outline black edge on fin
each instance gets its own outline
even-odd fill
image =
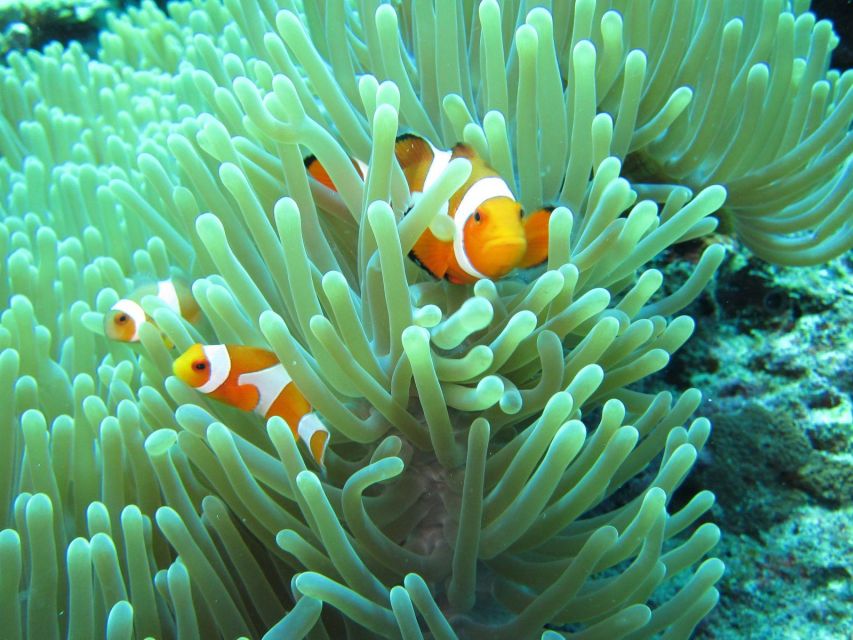
[[[461,157],[473,157],[476,153],[473,147],[463,142],[455,143],[451,149],[455,156],[458,154]]]
[[[317,161],[316,155],[310,154],[303,158],[303,163],[306,169],[309,169],[312,164]]]
[[[412,249],[407,256],[418,266],[425,271],[432,277],[439,280],[442,279],[433,272],[423,263],[420,260],[416,255]]]
[[[395,138],[395,142],[400,142],[404,140],[412,138],[419,139],[423,139],[423,138],[414,134],[410,133],[403,133],[399,135]]]

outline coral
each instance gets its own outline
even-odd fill
[[[687,134],[713,129],[690,100],[727,79],[728,66],[708,69],[683,50],[693,33],[659,26],[673,3],[555,2],[552,12],[496,3],[344,3],[283,3],[198,0],[170,5],[171,20],[150,4],[111,20],[99,58],[90,60],[78,45],[10,56],[2,74],[0,249],[8,269],[0,293],[9,303],[0,320],[0,409],[0,504],[10,505],[0,525],[0,617],[12,638],[306,637],[685,637],[715,604],[722,562],[705,558],[720,537],[713,523],[694,526],[714,502],[707,490],[668,505],[708,439],[710,422],[689,418],[700,402],[699,391],[646,393],[630,388],[665,366],[694,330],[691,318],[676,315],[697,296],[722,260],[723,248],[710,244],[685,279],[661,295],[662,274],[646,264],[670,246],[713,232],[726,191],[701,173],[686,186],[631,182],[620,176],[623,160],[677,148]],[[536,271],[464,288],[433,281],[404,256],[470,171],[469,162],[457,159],[404,218],[410,194],[391,150],[399,130],[411,130],[445,146],[464,139],[502,174],[528,210],[552,202],[548,264]],[[249,343],[274,350],[333,433],[326,473],[307,468],[286,426],[209,402],[170,375],[173,355],[150,324],[142,329],[140,349],[104,340],[102,314],[131,289],[135,274],[168,275],[187,274],[207,322],[195,329],[149,297],[142,304],[179,351],[197,341]],[[845,147],[838,128],[849,116],[849,75],[823,77],[824,54],[818,49],[782,124],[814,102],[805,125],[765,158],[745,156],[743,181],[777,191],[798,228],[817,231],[789,251],[810,261],[847,245],[850,230],[834,195],[849,174],[817,171]],[[773,2],[760,29],[745,15],[740,63],[752,114],[761,84],[768,37],[773,44]],[[340,198],[311,186],[301,161],[305,151],[318,156],[339,188]],[[784,10],[777,21],[795,24],[798,56],[809,38],[828,43],[827,28]],[[742,33],[708,2],[702,35]],[[821,144],[810,143],[805,169],[783,160],[812,129]],[[353,171],[350,155],[371,162],[366,184]],[[727,112],[721,130],[731,131],[737,116]],[[688,149],[720,145],[698,138]]]
[[[698,412],[714,423],[713,435],[682,490],[700,487],[713,491],[718,498],[710,516],[726,532],[715,551],[728,567],[719,585],[721,603],[698,629],[696,637],[723,640],[747,637],[781,639],[800,636],[829,639],[851,635],[853,619],[847,605],[853,584],[849,539],[853,518],[849,475],[853,438],[851,419],[849,349],[853,299],[850,295],[852,265],[846,256],[816,267],[770,267],[758,263],[745,248],[733,245],[711,286],[686,311],[697,321],[697,332],[660,375],[674,388],[701,387],[705,399]],[[770,305],[763,303],[770,292],[787,303]],[[751,299],[738,287],[741,282],[754,294]],[[661,379],[648,381],[660,389]]]
[[[851,509],[829,511],[813,506],[800,506],[789,520],[764,529],[758,539],[745,535],[725,535],[718,551],[728,567],[721,591],[726,606],[717,607],[694,637],[698,640],[738,640],[745,637],[759,637],[777,640],[806,635],[821,640],[832,640],[849,636],[853,629],[849,606],[853,590],[853,572],[851,536]]]
[[[735,534],[745,533],[758,536],[780,522],[792,511],[806,502],[806,496],[796,488],[798,475],[810,462],[813,450],[797,424],[783,413],[775,415],[758,404],[747,404],[738,410],[732,408],[713,413],[714,443],[707,465],[701,465],[693,479],[714,487],[720,519],[725,521],[725,531]]]

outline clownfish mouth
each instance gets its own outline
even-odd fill
[[[517,236],[510,236],[506,236],[490,239],[484,243],[483,248],[486,253],[505,254],[510,255],[523,254],[526,249],[527,244],[525,238]]]
[[[527,244],[523,237],[513,236],[506,236],[492,239],[484,243],[483,248],[483,253],[487,256],[488,266],[487,270],[492,277],[505,274],[515,268],[525,253]]]

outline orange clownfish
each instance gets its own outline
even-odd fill
[[[107,337],[113,340],[128,342],[139,342],[139,329],[146,323],[153,323],[151,318],[145,313],[140,304],[141,299],[148,295],[154,295],[164,302],[166,306],[191,323],[197,322],[200,314],[200,309],[187,286],[177,280],[165,280],[156,283],[144,285],[135,290],[131,296],[120,300],[115,303],[104,317],[104,331]]]
[[[173,370],[176,377],[197,390],[213,398],[245,411],[253,411],[266,419],[276,415],[283,418],[290,428],[295,438],[300,439],[306,444],[316,462],[322,467],[329,436],[327,429],[316,415],[303,395],[296,387],[284,366],[272,352],[254,347],[235,345],[207,345],[195,344],[174,361]]]
[[[426,140],[411,134],[403,134],[396,139],[395,155],[406,177],[412,195],[427,191],[453,159],[463,157],[472,163],[470,179],[449,199],[445,211],[452,218],[455,229],[452,241],[439,240],[428,228],[419,238],[409,255],[418,264],[436,278],[444,278],[455,284],[468,284],[483,278],[499,279],[514,269],[534,266],[547,260],[548,249],[548,223],[552,208],[540,209],[526,217],[505,181],[470,147],[464,144],[456,144],[451,151],[439,150]],[[304,160],[309,175],[330,189],[336,189],[325,168],[312,155]],[[363,179],[367,173],[363,163],[353,160]]]

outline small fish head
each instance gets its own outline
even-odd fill
[[[521,219],[522,215],[521,204],[507,197],[495,197],[484,201],[467,221],[464,230],[464,241],[466,254],[474,267],[479,271],[492,279],[500,278],[516,267],[524,255],[527,244],[524,230]]]
[[[210,378],[211,372],[211,365],[205,354],[204,350],[201,344],[195,344],[186,351],[173,362],[173,371],[174,375],[190,386],[197,388],[202,386],[207,383]]]
[[[104,333],[110,339],[125,342],[139,342],[139,328],[147,320],[144,312],[135,301],[124,299],[114,305],[104,317]]]

